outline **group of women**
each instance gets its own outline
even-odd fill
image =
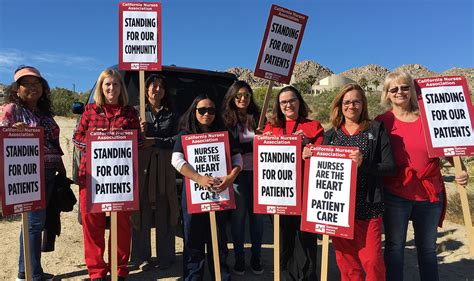
[[[391,73],[385,79],[381,101],[390,110],[371,121],[369,117],[365,92],[359,85],[351,84],[344,86],[332,101],[330,117],[332,127],[325,133],[319,121],[308,119],[309,108],[296,88],[288,86],[281,89],[275,99],[270,119],[263,130],[256,126],[260,112],[254,101],[251,87],[243,81],[236,81],[227,91],[221,108],[216,107],[215,101],[205,93],[196,97],[179,121],[173,110],[171,97],[166,88],[166,77],[151,75],[146,81],[147,100],[145,120],[140,120],[136,109],[128,105],[127,91],[119,72],[108,68],[100,74],[96,84],[93,103],[87,105],[73,138],[75,146],[85,152],[87,131],[132,129],[140,132],[143,137],[139,137],[140,199],[140,211],[136,213],[118,212],[118,280],[124,280],[128,274],[128,263],[130,256],[130,241],[132,241],[131,261],[145,271],[155,267],[166,269],[175,262],[175,235],[179,212],[174,170],[204,187],[219,192],[230,186],[234,188],[236,209],[231,211],[216,212],[222,281],[231,279],[231,273],[226,260],[228,256],[226,226],[230,219],[235,258],[234,274],[243,275],[246,268],[244,245],[246,218],[248,214],[252,246],[249,267],[254,274],[262,274],[261,249],[263,230],[263,215],[253,214],[253,138],[255,134],[288,135],[301,135],[304,148],[302,158],[308,158],[311,154],[309,145],[317,144],[358,147],[350,156],[358,167],[356,195],[354,240],[333,237],[337,263],[343,280],[403,280],[403,259],[408,221],[413,221],[421,280],[438,280],[436,249],[437,226],[442,222],[446,204],[446,196],[438,158],[429,158],[423,135],[413,80],[407,73]],[[7,91],[7,103],[0,108],[0,125],[18,128],[40,126],[45,128],[46,190],[47,203],[54,186],[52,179],[56,173],[65,173],[58,140],[59,128],[52,117],[49,85],[35,67],[21,67],[15,72],[14,81]],[[281,272],[284,280],[316,280],[317,235],[300,231],[300,216],[281,216]],[[220,178],[198,174],[185,158],[181,141],[181,135],[229,130],[232,161],[231,173]],[[186,202],[187,189],[183,180],[182,209],[184,227],[183,280],[203,280],[206,252],[212,279],[214,272],[208,213],[188,214]],[[90,280],[105,280],[110,268],[104,260],[105,242],[105,215],[101,213],[87,213],[86,160],[82,157],[78,174],[84,241],[84,254]],[[41,265],[41,233],[46,216],[44,211],[36,211],[29,214],[29,227],[30,251],[33,280],[50,280],[53,276],[43,272]],[[156,227],[156,261],[151,258],[150,227]],[[20,251],[18,280],[24,280],[23,246],[20,241]],[[459,185],[466,186],[468,174],[464,170],[454,178]],[[382,223],[385,230],[385,250],[382,254]]]

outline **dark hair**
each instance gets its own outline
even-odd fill
[[[342,102],[345,94],[353,90],[359,92],[362,102],[362,110],[358,122],[361,131],[367,130],[370,124],[371,120],[368,115],[368,104],[365,92],[359,85],[354,83],[351,83],[344,86],[334,98],[331,104],[330,117],[331,124],[335,128],[340,128],[345,122],[345,118],[342,112]]]
[[[207,99],[211,100],[215,106],[215,102],[207,95],[198,95],[193,101],[189,108],[185,111],[180,120],[179,125],[179,129],[191,134],[196,134],[205,132],[200,124],[197,120],[196,113],[197,104],[201,101]],[[213,122],[207,131],[217,131],[221,128],[220,123],[219,113],[216,107],[216,113]]]
[[[259,118],[259,109],[254,100],[253,96],[253,92],[249,84],[244,81],[235,81],[229,88],[223,100],[222,113],[222,119],[223,123],[228,129],[232,129],[238,124],[255,130],[257,126]],[[246,88],[249,93],[251,94],[250,98],[250,102],[247,108],[247,112],[245,116],[242,114],[240,112],[236,106],[235,101],[235,97],[238,92],[242,88]]]
[[[164,89],[164,95],[161,101],[161,105],[165,108],[169,110],[173,110],[174,106],[174,103],[172,98],[168,91],[167,83],[165,78],[163,75],[157,74],[152,74],[146,79],[145,84],[145,89],[146,93],[145,95],[146,99],[145,100],[147,104],[148,102],[148,94],[147,96],[149,86],[154,82],[159,82],[157,83],[161,86],[159,87]]]
[[[52,105],[50,97],[51,95],[50,87],[45,79],[37,77],[41,82],[43,91],[42,95],[37,102],[37,107],[40,113],[45,116],[54,117],[54,114],[52,110]],[[14,82],[6,88],[5,93],[6,91],[5,103],[13,103],[19,106],[26,107],[25,103],[18,95],[18,91],[23,77],[16,82]]]
[[[289,91],[293,92],[296,96],[299,102],[298,116],[301,117],[306,118],[311,111],[306,103],[303,98],[301,94],[295,87],[291,86],[286,86],[281,89],[278,93],[275,99],[272,110],[272,114],[270,118],[270,124],[274,127],[282,127],[285,121],[285,117],[281,109],[279,101],[279,97],[281,93]]]

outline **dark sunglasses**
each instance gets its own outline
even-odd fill
[[[406,92],[409,91],[410,87],[411,86],[402,86],[398,87],[395,87],[388,90],[388,92],[393,93],[398,93],[400,88],[401,93],[402,92]]]
[[[205,115],[207,113],[210,115],[215,115],[216,111],[216,109],[212,107],[199,107],[201,108],[196,108],[196,109],[200,115]]]
[[[238,100],[239,100],[243,97],[248,98],[252,95],[251,94],[247,92],[243,93],[238,93],[235,95],[235,99]]]

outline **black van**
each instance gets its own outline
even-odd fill
[[[164,76],[166,80],[168,89],[168,94],[171,94],[175,102],[175,110],[179,116],[189,107],[196,96],[200,94],[207,94],[216,102],[216,106],[219,108],[222,102],[224,96],[227,90],[237,79],[235,75],[230,73],[179,67],[173,65],[169,66],[163,66],[161,71],[149,71],[145,72],[145,80],[152,74],[159,74]],[[129,105],[135,106],[139,104],[139,98],[138,94],[139,88],[139,71],[120,71],[124,80],[129,96]],[[72,174],[74,182],[77,182],[77,173],[81,156],[79,151],[74,148]],[[84,105],[81,103],[73,103],[73,113],[81,115],[84,110]],[[94,90],[96,85],[93,86],[87,103],[92,103]],[[111,68],[117,68],[117,64]]]

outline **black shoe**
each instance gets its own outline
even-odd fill
[[[241,276],[245,274],[245,260],[243,259],[237,259],[235,262],[233,269],[234,274],[239,275]]]
[[[259,275],[263,274],[264,270],[262,266],[261,267],[260,259],[258,258],[251,258],[251,264],[250,262],[251,269],[254,274]]]
[[[89,279],[92,281],[105,281],[108,279],[105,277],[100,277],[102,278],[97,278]]]
[[[42,281],[52,281],[54,277],[54,274],[44,273],[44,271],[41,280]],[[26,276],[24,272],[19,272],[16,280],[18,281],[22,281],[26,280]]]
[[[145,261],[141,263],[139,267],[141,271],[148,271],[153,269],[154,268],[154,264],[152,262],[148,261]]]

